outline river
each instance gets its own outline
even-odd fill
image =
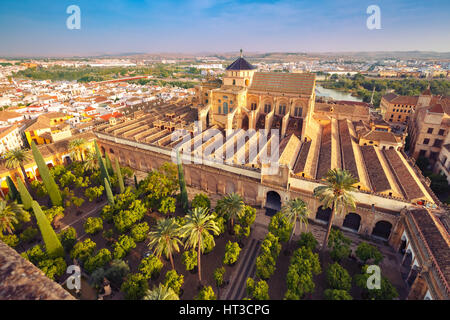
[[[335,100],[339,100],[354,101],[362,102],[362,98],[355,97],[350,94],[345,92],[332,89],[323,88],[322,86],[318,85],[316,85],[316,96],[319,97],[324,97],[331,98]]]

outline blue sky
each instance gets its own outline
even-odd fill
[[[266,52],[272,51],[313,52],[419,50],[450,51],[450,0],[415,1],[411,0],[347,0],[343,1],[329,0],[302,1],[296,0],[259,1],[251,0],[107,0],[34,0],[1,0],[0,5],[0,55],[87,55],[109,53],[140,52],[171,52],[186,53],[239,51]],[[377,4],[381,10],[381,30],[370,30],[366,28],[367,6]],[[70,30],[66,28],[67,13],[65,8],[74,4],[81,8],[81,30]]]

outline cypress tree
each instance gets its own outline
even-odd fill
[[[134,181],[136,190],[138,187],[138,183],[136,175],[134,175]]]
[[[102,157],[97,143],[95,139],[94,144],[98,160],[101,173],[101,177],[104,182],[104,178],[105,179],[110,183],[110,181],[107,169],[106,168],[104,161]],[[106,189],[106,184],[105,187]]]
[[[186,185],[184,177],[184,173],[180,157],[179,151],[177,149],[177,161],[178,173],[180,189],[180,193],[182,206],[185,211],[187,211],[189,206],[188,201],[188,197]]]
[[[108,201],[109,204],[113,205],[114,203],[114,199],[110,184],[109,183],[107,179],[105,177],[104,181],[106,193]]]
[[[105,162],[106,168],[110,176],[111,175],[114,173],[112,165],[112,163],[109,156],[107,155],[109,154],[105,152]]]
[[[8,176],[7,175],[6,180],[8,187],[8,193],[9,197],[11,200],[20,202],[20,196],[18,191],[15,185],[10,176]]]
[[[25,210],[28,210],[32,208],[32,204],[33,200],[28,190],[20,178],[17,180],[18,184],[18,188],[20,195],[21,201]]]
[[[37,165],[39,172],[50,197],[51,201],[54,206],[63,206],[63,202],[61,194],[59,189],[53,177],[50,173],[49,169],[46,164],[44,159],[33,140],[31,145],[33,156]]]
[[[120,193],[122,193],[126,190],[125,189],[123,178],[120,167],[117,157],[115,160],[116,173],[118,180],[120,191]]]
[[[51,225],[41,208],[37,201],[33,201],[32,206],[37,222],[39,228],[43,239],[45,244],[47,254],[52,257],[59,257],[64,255],[64,250],[61,243]]]

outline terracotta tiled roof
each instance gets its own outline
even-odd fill
[[[450,243],[448,231],[437,219],[433,218],[428,210],[424,209],[420,209],[418,210],[412,210],[407,212],[407,216],[412,217],[416,227],[420,232],[418,236],[426,243],[428,253],[432,258],[437,266],[436,266],[443,277],[441,280],[445,281],[447,289],[449,289],[450,277]]]
[[[252,83],[249,89],[249,92],[255,91],[272,92],[289,93],[311,95],[314,89],[315,74],[307,73],[264,73],[256,72],[253,77]]]
[[[376,141],[386,142],[393,143],[397,143],[397,141],[394,134],[392,132],[380,131],[373,130],[362,136],[362,138],[369,140]]]
[[[380,162],[377,154],[373,146],[361,146],[361,150],[370,181],[373,191],[377,192],[381,192],[392,189],[391,187]]]
[[[414,106],[418,104],[417,103],[419,97],[417,96],[398,96],[390,100],[390,103],[393,104],[410,105]]]
[[[294,166],[294,173],[299,173],[303,172],[306,164],[306,162],[310,148],[311,144],[311,141],[306,141],[308,142],[303,142],[299,153],[298,157]]]
[[[390,93],[382,97],[384,99],[390,102],[394,99],[398,97],[398,95],[394,93]]]
[[[6,121],[10,119],[18,118],[19,117],[24,117],[20,114],[15,112],[5,111],[0,111],[0,121]]]
[[[355,161],[352,143],[352,138],[350,134],[349,129],[347,124],[347,120],[338,120],[341,153],[342,167],[350,172],[353,176],[359,180],[359,175],[357,170],[357,166]]]
[[[331,155],[332,149],[331,151],[332,145],[331,147],[332,142],[331,131],[331,122],[323,127],[322,133],[320,150],[318,162],[318,167],[316,177],[316,179],[322,179],[327,173],[331,167]]]
[[[422,191],[409,171],[406,166],[401,159],[397,151],[393,149],[388,150],[383,150],[386,157],[387,161],[391,167],[401,187],[406,198],[410,200],[419,199],[425,196]]]
[[[17,128],[17,125],[14,124],[14,125],[8,127],[0,128],[0,139],[6,136]]]
[[[436,113],[444,113],[444,111],[441,104],[436,104],[432,106],[429,110],[429,112]]]

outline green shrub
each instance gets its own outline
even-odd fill
[[[173,289],[176,294],[179,295],[181,290],[181,288],[184,282],[184,276],[181,274],[177,274],[176,270],[171,270],[166,273],[165,279],[163,284],[168,287]]]
[[[238,221],[240,225],[244,228],[249,227],[253,224],[256,218],[256,209],[250,206],[246,205],[245,204],[243,212],[238,217]]]
[[[341,266],[336,262],[334,264],[330,265],[327,271],[326,275],[328,284],[331,289],[342,290],[350,290],[351,286],[351,282],[352,280],[349,274],[346,269]]]
[[[19,239],[16,234],[5,235],[1,235],[0,233],[0,238],[4,243],[13,248],[17,246],[19,243]]]
[[[363,261],[364,265],[367,261],[372,260],[375,264],[379,264],[383,260],[383,256],[381,253],[378,249],[378,248],[365,242],[361,242],[358,246],[355,253],[358,258]]]
[[[352,296],[347,292],[349,291],[344,290],[330,289],[326,289],[324,292],[325,299],[328,300],[352,300]]]
[[[38,229],[29,226],[19,235],[20,241],[24,243],[30,243],[35,239],[38,234]]]
[[[100,198],[103,194],[104,190],[104,186],[102,185],[98,185],[100,186],[96,186],[88,188],[85,190],[84,194],[88,199],[91,202],[98,198]]]
[[[71,200],[72,204],[76,206],[78,208],[86,201],[82,198],[76,197],[75,196],[71,198]]]
[[[22,254],[23,257],[28,260],[32,263],[37,266],[40,262],[48,258],[47,254],[43,251],[41,245],[36,245],[31,248]]]
[[[160,259],[153,255],[150,255],[149,257],[142,259],[142,260],[138,268],[141,274],[147,279],[154,278],[158,277],[161,270],[163,266],[163,264]]]
[[[247,296],[252,299],[255,300],[270,300],[268,291],[269,289],[267,282],[263,280],[256,282],[251,278],[247,278],[246,285]]]
[[[306,247],[312,250],[313,251],[315,250],[318,244],[318,242],[311,232],[302,232],[299,239],[298,243],[300,247]]]
[[[272,276],[275,271],[275,267],[276,263],[275,259],[272,256],[268,255],[261,255],[257,257],[256,262],[256,276],[257,276],[262,279],[268,279]]]
[[[44,210],[44,213],[50,223],[54,223],[53,222],[57,217],[61,218],[64,217],[64,208],[60,206],[53,206],[52,208]]]
[[[103,267],[109,263],[112,259],[112,257],[111,253],[108,249],[104,248],[103,248],[94,256],[88,258],[85,263],[84,266],[85,270],[89,273],[91,273],[95,270],[99,268]]]
[[[66,263],[63,258],[59,257],[55,259],[47,259],[43,260],[38,263],[38,267],[42,270],[47,277],[53,280],[54,280],[56,276],[59,277],[63,275],[66,271],[67,267]]]
[[[90,256],[91,257],[96,247],[96,243],[91,240],[90,238],[86,238],[83,242],[77,242],[73,247],[70,255],[72,259],[77,259],[83,262],[87,260]]]
[[[214,274],[213,274],[215,282],[217,287],[221,287],[224,283],[224,279],[225,269],[222,265],[222,267],[217,267],[219,268],[215,269]]]
[[[131,235],[133,238],[135,242],[140,242],[144,241],[147,237],[149,230],[150,229],[148,224],[146,223],[148,222],[143,222],[133,226],[131,230]]]
[[[70,251],[73,247],[75,244],[77,240],[77,235],[76,231],[73,227],[69,227],[65,229],[58,235],[61,242],[63,246],[66,251]]]
[[[285,299],[294,300],[298,300],[303,298],[305,294],[313,292],[315,288],[315,284],[313,280],[313,276],[318,274],[321,272],[321,268],[318,254],[313,253],[308,247],[302,247],[294,252],[288,271],[286,278],[286,281],[288,290],[285,295]]]
[[[104,279],[106,276],[105,270],[102,268],[96,268],[91,274],[89,278],[89,283],[94,287],[98,289],[102,288],[104,281]]]
[[[192,201],[191,206],[193,208],[200,207],[204,207],[209,209],[211,208],[211,204],[210,200],[207,195],[203,193],[199,193],[198,195],[197,193]]]
[[[279,238],[279,241],[284,242],[288,242],[293,227],[292,223],[290,223],[286,216],[285,216],[280,212],[279,212],[273,216],[269,224],[268,230],[274,235]]]
[[[46,189],[44,184],[37,180],[34,180],[30,183],[31,187],[35,190],[37,198],[42,198],[48,195],[47,189]]]
[[[369,300],[392,300],[398,297],[398,293],[396,289],[386,277],[382,276],[381,277],[380,285],[380,289],[368,289],[367,284],[368,279],[371,274],[367,272],[368,265],[365,265],[362,269],[360,274],[356,274],[354,277],[355,283],[358,287],[362,289],[362,298]]]
[[[135,273],[137,274],[132,274],[128,276],[127,280],[123,283],[121,287],[121,291],[125,293],[125,299],[130,300],[141,300],[145,295],[149,288],[148,284],[148,280],[140,273]]]
[[[219,235],[224,233],[226,229],[226,221],[224,217],[220,216],[216,213],[215,212],[211,214],[214,216],[214,220],[216,224],[219,229]]]
[[[102,234],[103,238],[107,240],[107,241],[111,241],[112,238],[113,240],[114,234],[114,230],[112,229],[108,229],[104,230]]]
[[[200,291],[198,295],[196,296],[195,300],[215,300],[217,299],[215,294],[214,291],[211,286],[204,286]]]
[[[87,218],[85,223],[84,224],[84,229],[86,233],[92,235],[96,234],[102,230],[103,228],[103,221],[101,218],[97,217],[90,217],[88,218]]]
[[[105,272],[105,274],[106,278],[118,286],[122,284],[124,277],[129,274],[130,270],[130,268],[126,262],[122,260],[117,260],[117,259],[111,261],[110,266]]]
[[[164,214],[173,213],[175,212],[176,208],[176,199],[172,197],[168,197],[161,199],[160,204],[158,211]]]
[[[197,259],[197,251],[195,250],[191,250],[187,251],[184,251],[182,255],[182,262],[185,266],[188,271],[192,270],[196,267],[198,262]]]
[[[251,230],[249,226],[243,227],[239,224],[235,224],[237,225],[234,225],[234,232],[236,236],[237,236],[239,240],[242,240],[244,238],[248,237],[250,234]]]
[[[278,240],[278,237],[274,236],[270,231],[266,236],[261,245],[260,253],[256,260],[256,275],[262,279],[269,279],[275,271],[276,261],[278,256],[281,249],[281,245]]]
[[[204,238],[204,252],[202,253],[206,254],[209,253],[214,249],[215,245],[214,236],[208,233]]]
[[[228,241],[228,242],[225,247],[225,255],[223,261],[224,264],[230,265],[234,264],[237,260],[239,256],[241,249],[238,244],[239,243],[235,242]]]
[[[144,205],[140,200],[135,200],[130,203],[130,205],[125,209],[120,210],[117,214],[113,214],[113,218],[114,224],[117,230],[122,233],[130,229],[133,225],[135,223],[142,220],[147,210]],[[126,195],[126,193],[118,195],[121,196]],[[121,207],[119,202],[115,206],[119,206]],[[120,197],[117,201],[120,202]],[[126,206],[126,203],[122,204]]]
[[[351,242],[350,238],[345,237],[341,230],[333,228],[330,233],[328,242],[328,246],[332,249],[330,253],[331,256],[334,261],[339,261],[349,256],[351,252],[350,246]]]
[[[126,235],[121,235],[118,240],[113,246],[114,250],[114,258],[117,259],[121,259],[125,257],[130,251],[136,247],[136,243],[134,241],[130,236]]]

